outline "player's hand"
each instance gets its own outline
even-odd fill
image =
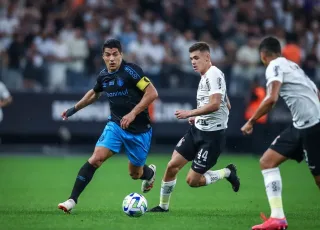
[[[65,110],[62,114],[61,116],[63,120],[67,120],[68,119],[67,114],[67,110]]]
[[[121,128],[123,129],[127,129],[132,122],[133,122],[136,117],[136,115],[132,113],[129,113],[123,117],[120,122]]]
[[[195,117],[189,117],[188,120],[189,124],[192,125],[193,125],[195,121]]]
[[[71,107],[73,108],[70,108],[64,111],[61,116],[63,120],[67,120],[68,118],[69,117],[76,113],[78,111],[75,107]]]
[[[189,117],[190,117],[190,112],[192,111],[182,110],[178,110],[175,112],[175,116],[179,119],[185,119]]]
[[[252,134],[253,130],[253,123],[250,121],[248,121],[241,129],[241,130],[244,135],[248,135]]]

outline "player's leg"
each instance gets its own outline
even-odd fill
[[[276,218],[283,218],[285,217],[283,209],[282,200],[282,180],[278,166],[283,162],[288,159],[274,150],[269,148],[263,155],[260,160],[260,165],[264,179],[266,190],[267,195],[271,210],[271,217]]]
[[[162,180],[160,194],[160,201],[159,205],[151,209],[150,208],[150,212],[167,212],[169,209],[170,198],[176,184],[176,178],[179,171],[190,161],[194,158],[195,151],[195,147],[191,131],[192,129],[191,127],[183,138],[179,141],[173,153],[170,161],[168,162],[166,170]]]
[[[195,171],[191,168],[188,173],[186,181],[190,187],[198,187],[205,186],[218,182],[219,180],[226,179],[231,183],[232,187],[235,192],[238,192],[240,187],[240,180],[237,175],[237,170],[235,165],[233,164],[229,164],[224,168],[217,170],[209,170],[204,173],[200,173]]]
[[[265,223],[258,225],[252,227],[253,230],[257,230],[269,228],[286,228],[288,225],[285,216],[283,208],[282,199],[282,180],[278,166],[289,158],[294,159],[300,162],[303,160],[302,144],[299,132],[292,126],[283,131],[274,141],[271,145],[269,149],[264,153],[260,160],[260,165],[264,179],[265,186],[268,199],[271,211],[270,219],[265,219]]]
[[[163,179],[161,183],[160,196],[160,200],[159,205],[151,209],[150,208],[150,212],[165,212],[169,211],[169,207],[171,195],[175,187],[177,179],[177,175],[180,170],[188,163],[188,160],[183,157],[180,153],[175,150],[174,151],[171,160],[168,162]]]
[[[68,200],[58,205],[58,208],[66,212],[70,212],[74,207],[77,202],[79,197],[91,180],[95,172],[102,164],[105,161],[109,158],[115,153],[119,152],[122,144],[120,139],[114,129],[113,125],[110,121],[106,126],[102,134],[97,142],[95,149],[92,155],[84,165],[80,169],[77,176],[70,196]]]
[[[148,166],[145,164],[149,151],[151,144],[152,133],[152,129],[148,130],[150,131],[140,134],[132,134],[125,131],[121,129],[121,136],[122,136],[126,152],[129,159],[129,174],[133,180],[139,179],[143,180],[141,189],[143,193],[149,192],[152,188],[155,180],[156,174],[156,166],[152,164]]]
[[[288,225],[285,216],[283,208],[282,199],[282,180],[278,166],[288,158],[280,154],[273,149],[269,148],[263,155],[260,160],[260,165],[264,179],[264,182],[269,203],[271,211],[270,218],[266,218],[263,214],[261,215],[264,221],[262,224],[256,225],[252,227],[253,230],[276,229],[286,229]]]
[[[196,187],[205,186],[216,182],[225,178],[231,183],[234,191],[237,192],[240,187],[240,181],[237,175],[237,171],[235,165],[231,164],[225,168],[218,170],[208,170],[215,165],[225,145],[225,131],[221,130],[212,132],[203,132],[199,130],[195,130],[194,135],[199,141],[201,143],[196,156],[193,160],[191,168],[187,176],[187,183],[192,187]]]
[[[304,148],[305,158],[309,168],[313,176],[314,176],[315,182],[319,189],[320,189],[320,161],[319,146],[318,141],[319,143],[320,129],[320,123],[318,123],[318,124],[312,127],[306,129],[300,130],[302,138]]]
[[[317,176],[314,176],[316,185],[317,185],[320,190],[320,175]]]

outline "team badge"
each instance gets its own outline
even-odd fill
[[[120,78],[118,78],[117,81],[117,85],[120,87],[124,85],[124,81]]]

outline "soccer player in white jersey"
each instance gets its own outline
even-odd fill
[[[3,117],[2,108],[7,106],[8,105],[12,102],[12,98],[8,90],[4,84],[0,80],[0,123],[3,119]]]
[[[176,146],[171,159],[168,164],[162,181],[160,195],[160,204],[149,211],[152,212],[168,212],[169,208],[169,203],[171,194],[176,184],[177,173],[190,161],[192,161],[192,165],[186,180],[190,187],[199,187],[209,185],[225,178],[230,182],[235,192],[238,192],[240,185],[240,181],[237,175],[236,165],[230,164],[222,169],[214,171],[210,170],[216,163],[218,158],[224,147],[225,143],[225,131],[227,127],[230,105],[226,90],[226,85],[224,75],[217,67],[213,66],[211,62],[209,46],[203,42],[199,42],[194,44],[189,48],[190,58],[193,68],[196,72],[200,73],[201,78],[197,92],[197,109],[188,111],[178,110],[175,114],[178,119],[185,119],[189,118],[189,122],[192,126]]]
[[[267,66],[266,72],[267,86],[267,95],[255,113],[241,129],[245,135],[252,133],[254,122],[270,111],[277,101],[279,95],[283,98],[290,110],[293,118],[293,123],[278,136],[260,159],[260,165],[264,179],[267,195],[271,210],[270,218],[266,218],[262,213],[264,223],[252,227],[253,230],[265,230],[286,229],[288,225],[283,209],[282,200],[282,182],[280,172],[278,166],[288,159],[293,159],[299,162],[303,160],[304,156],[319,188],[320,188],[320,157],[318,145],[320,138],[320,112],[319,91],[313,82],[307,77],[302,69],[297,64],[292,62],[281,56],[281,47],[279,41],[271,36],[263,40],[259,48],[261,59],[265,66]]]

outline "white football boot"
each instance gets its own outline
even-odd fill
[[[68,200],[62,203],[60,203],[58,204],[58,208],[62,210],[66,213],[69,213],[69,215],[71,211],[75,206],[76,204],[74,200],[72,199],[68,199]]]
[[[153,187],[155,181],[156,175],[156,166],[152,164],[150,166],[149,164],[149,168],[154,172],[154,174],[150,180],[143,180],[142,183],[141,189],[143,193],[146,193],[150,191]]]

